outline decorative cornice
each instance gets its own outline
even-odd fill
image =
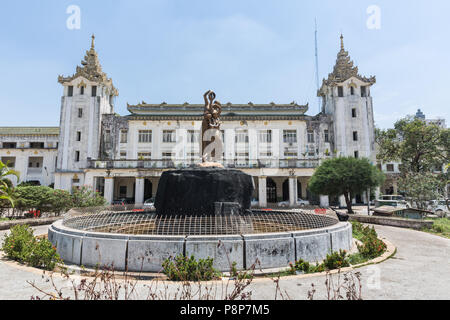
[[[273,120],[300,120],[304,121],[308,120],[312,120],[312,116],[291,114],[283,115],[269,115],[271,114],[263,115],[225,115],[227,114],[221,116],[221,120],[224,122],[229,121],[249,121],[256,120],[254,121]],[[203,115],[128,115],[128,116],[121,117],[125,119],[131,121],[195,121],[203,121]]]
[[[304,115],[308,109],[308,104],[304,105],[300,105],[294,102],[287,104],[276,104],[272,102],[271,104],[255,104],[251,102],[248,104],[234,104],[228,103],[222,106],[222,115],[227,116],[255,116],[266,115],[270,116],[291,115]],[[190,104],[186,102],[182,104],[168,104],[164,102],[160,104],[148,104],[143,102],[143,103],[136,105],[127,104],[127,109],[132,115],[147,116],[168,116],[172,117],[177,116],[187,116],[185,115],[195,116],[203,114],[203,110],[204,106],[200,104]]]

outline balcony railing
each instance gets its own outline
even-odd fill
[[[42,174],[42,168],[28,168],[27,170],[27,174],[30,175],[38,175]]]
[[[133,169],[137,168],[146,169],[164,169],[187,168],[195,165],[201,163],[201,159],[195,160],[186,159],[180,160],[175,160],[164,159],[160,160],[88,160],[88,168],[95,169]],[[236,159],[232,160],[223,160],[218,162],[222,163],[227,168],[289,168],[314,168],[318,167],[320,163],[320,159],[261,159],[257,160]]]

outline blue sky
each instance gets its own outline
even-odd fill
[[[376,126],[384,128],[392,126],[396,120],[421,108],[429,118],[441,117],[450,122],[450,96],[448,92],[448,80],[450,73],[450,18],[450,2],[446,0],[413,1],[341,0],[317,1],[213,0],[160,0],[142,1],[132,0],[74,1],[52,0],[30,1],[17,0],[2,3],[0,14],[0,111],[0,126],[59,126],[59,112],[62,89],[57,82],[57,75],[72,75],[90,45],[90,34],[95,33],[97,50],[104,70],[113,80],[120,94],[116,102],[116,113],[127,115],[126,103],[135,104],[143,100],[149,103],[202,103],[202,93],[213,88],[221,102],[244,103],[251,101],[255,103],[289,103],[293,101],[310,104],[309,115],[317,114],[318,109],[316,95],[314,49],[314,19],[317,18],[319,33],[319,79],[326,77],[334,65],[339,46],[340,32],[344,34],[346,47],[363,76],[377,75],[377,82],[372,89]],[[69,5],[77,5],[81,10],[81,29],[71,31],[66,27],[67,9]],[[377,5],[381,10],[381,29],[368,29],[366,23],[370,15],[366,11],[370,5]]]

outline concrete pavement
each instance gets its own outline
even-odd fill
[[[404,299],[450,299],[450,240],[419,231],[383,226],[374,226],[380,236],[387,239],[397,247],[397,253],[393,258],[376,265],[365,266],[356,270],[362,274],[362,299],[387,299],[391,300]],[[40,288],[51,289],[51,284],[42,278],[42,271],[15,265],[0,260],[0,299],[27,299],[38,293],[26,281],[36,281]],[[326,299],[325,276],[295,277],[280,278],[280,290],[291,299],[306,299],[308,291],[314,282],[316,290],[315,299]],[[252,292],[252,299],[275,299],[275,284],[269,279],[255,279],[249,288]],[[147,298],[149,281],[143,281],[138,284],[136,298]],[[175,294],[179,284],[168,283],[167,289],[159,282],[159,290],[164,291],[169,294]],[[55,283],[60,287],[68,287],[69,283],[58,276]],[[45,233],[47,227],[36,227],[36,234]],[[220,299],[221,295],[215,296]]]

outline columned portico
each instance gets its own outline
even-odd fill
[[[329,207],[329,197],[326,195],[320,195],[320,205],[322,208],[326,208]]]
[[[297,177],[289,177],[289,206],[292,207],[296,206],[297,204]]]
[[[108,204],[112,204],[113,200],[114,192],[114,178],[112,177],[105,177],[105,187],[104,196]]]
[[[267,177],[263,176],[259,177],[258,176],[258,180],[259,198],[259,207],[267,207],[267,191],[266,187],[267,183]]]
[[[135,194],[135,204],[138,205],[142,205],[144,202],[145,181],[144,177],[136,177]]]

